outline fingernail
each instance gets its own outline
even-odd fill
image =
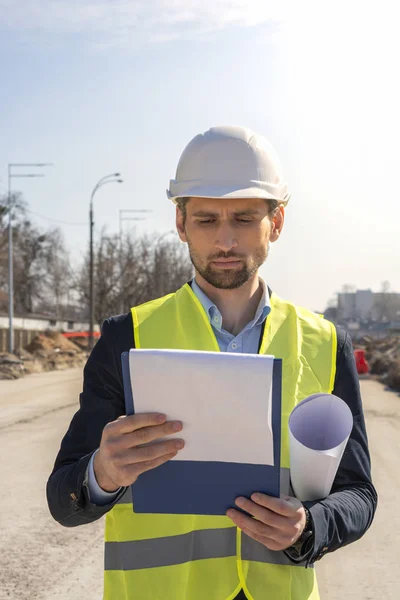
[[[258,502],[261,498],[260,494],[258,493],[254,493],[251,495],[251,499],[255,501],[256,502]]]
[[[165,416],[165,415],[160,414],[156,416],[156,420],[158,423],[162,423],[164,422],[166,417]]]
[[[239,506],[243,506],[245,502],[245,498],[243,497],[238,497],[235,501],[235,503]]]
[[[182,429],[182,423],[177,421],[173,423],[173,429],[174,431],[178,431]]]
[[[180,449],[184,447],[184,441],[182,440],[177,440],[175,443],[175,447],[178,449]]]

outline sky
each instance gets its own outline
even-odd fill
[[[151,210],[142,222],[122,221],[123,230],[136,224],[137,232],[168,231],[174,228],[174,207],[164,194],[184,147],[197,134],[217,125],[243,125],[268,138],[279,154],[291,193],[282,237],[273,246],[261,274],[279,296],[320,312],[345,284],[378,292],[383,281],[390,281],[392,291],[400,292],[400,196],[398,188],[400,128],[398,66],[400,51],[395,1],[331,1],[201,0],[0,0],[0,192],[7,193],[7,164],[49,162],[55,166],[27,171],[46,174],[43,178],[12,178],[12,189],[23,193],[35,222],[43,227],[60,225],[75,263],[88,247],[90,194],[100,177],[119,171],[125,182],[103,186],[94,197],[96,234],[106,225],[108,233],[118,233],[120,210]]]

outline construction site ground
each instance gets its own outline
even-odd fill
[[[88,339],[76,337],[68,339],[59,332],[45,332],[34,338],[28,346],[15,354],[5,353],[0,353],[0,380],[17,379],[29,374],[55,370],[61,370],[83,366],[88,357]],[[370,336],[354,339],[354,349],[363,349],[368,363],[370,377],[383,383],[395,391],[400,391],[400,334],[391,334],[382,339],[377,339]]]
[[[9,353],[0,353],[0,380],[4,380],[17,379],[29,374],[55,370],[64,370],[69,368],[82,366],[86,360],[87,356],[87,340],[76,338],[75,342],[68,339],[59,332],[45,332],[36,336],[26,348],[13,354]]]
[[[36,336],[26,348],[14,354],[6,353],[0,353],[0,379],[16,379],[32,373],[55,370],[62,370],[70,368],[83,366],[88,356],[88,337],[68,339],[61,333],[48,331]],[[363,349],[368,363],[370,376],[383,383],[396,391],[400,391],[400,334],[393,333],[382,339],[366,336],[359,339],[355,337],[354,342],[354,348]]]
[[[15,381],[0,381],[0,471],[2,486],[0,521],[1,538],[0,600],[68,600],[77,597],[87,600],[100,600],[102,596],[103,538],[103,520],[78,528],[64,528],[53,521],[48,511],[45,496],[45,485],[61,440],[78,405],[78,397],[81,386],[82,368],[34,374]],[[324,558],[321,562],[316,564],[322,600],[398,600],[400,596],[400,573],[398,569],[397,543],[400,526],[400,512],[397,507],[400,494],[400,474],[398,466],[400,451],[400,396],[374,380],[362,380],[361,385],[372,456],[374,481],[379,493],[379,506],[375,520],[370,530],[363,539]]]

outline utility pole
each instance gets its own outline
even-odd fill
[[[28,173],[12,173],[12,168],[27,167],[36,167],[40,168],[53,165],[53,163],[8,163],[8,207],[9,211],[8,234],[8,285],[9,307],[9,352],[14,353],[14,332],[13,328],[14,306],[14,292],[13,269],[13,230],[12,226],[13,208],[11,186],[11,178],[27,178],[44,177],[44,174]]]
[[[95,194],[99,188],[108,183],[122,183],[123,181],[120,177],[120,173],[114,173],[103,177],[99,180],[92,191],[90,200],[89,221],[90,232],[89,235],[89,248],[90,246],[89,254],[90,258],[89,273],[89,317],[90,321],[89,330],[89,351],[92,350],[94,343],[94,335],[93,337],[94,329],[94,262],[93,239],[94,218],[93,209],[93,201]]]
[[[145,213],[150,213],[154,212],[152,210],[142,209],[120,209],[119,212],[119,239],[121,244],[122,236],[122,221],[140,221],[145,220],[145,218],[137,217],[124,216],[124,214]]]

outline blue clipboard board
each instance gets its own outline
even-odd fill
[[[180,461],[175,459],[141,475],[132,486],[133,505],[135,513],[225,515],[227,509],[234,506],[235,497],[242,496],[248,497],[256,491],[276,497],[280,497],[280,468],[281,420],[282,359],[274,359],[273,368],[272,413],[272,427],[274,443],[274,466],[236,463],[201,461]],[[123,352],[122,357],[122,369],[126,411],[127,416],[135,413],[129,365],[129,352]]]

